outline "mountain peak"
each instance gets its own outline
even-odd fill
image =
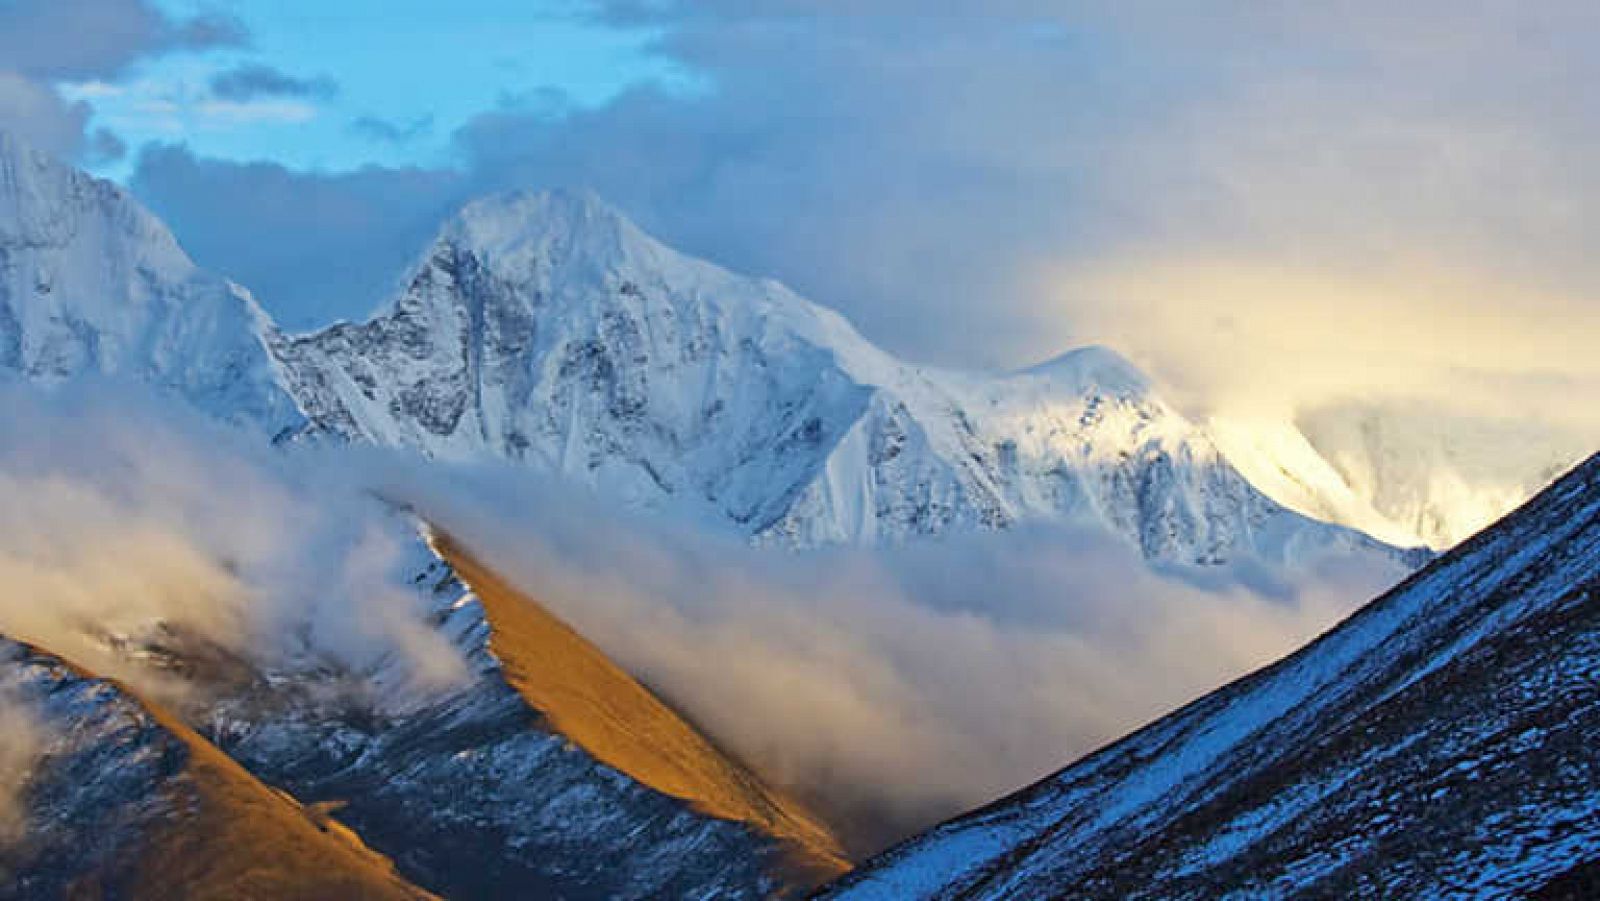
[[[7,262],[0,270],[0,369],[50,383],[88,373],[104,377],[150,379],[224,419],[262,425],[270,434],[300,421],[292,401],[279,389],[258,335],[267,327],[265,315],[246,292],[222,278],[196,268],[165,225],[119,186],[70,167],[11,135],[0,134],[0,256]]]
[[[466,227],[497,225],[509,226],[521,230],[536,230],[541,225],[565,224],[570,226],[613,224],[626,218],[622,213],[588,188],[551,188],[547,189],[517,189],[486,195],[471,201],[461,208],[453,221]]]
[[[1087,345],[1069,351],[1021,371],[1020,375],[1047,379],[1054,382],[1068,384],[1081,391],[1093,388],[1120,395],[1137,395],[1147,393],[1151,387],[1150,379],[1130,361],[1116,351],[1104,345]]]
[[[471,250],[491,262],[515,267],[538,259],[613,264],[642,254],[659,256],[667,251],[644,233],[621,212],[587,189],[552,189],[548,190],[516,190],[482,197],[467,204],[445,226],[439,239]]]
[[[117,185],[84,172],[0,129],[0,244],[61,247],[91,232],[135,245],[149,264],[171,272],[189,273],[194,267],[166,226]]]

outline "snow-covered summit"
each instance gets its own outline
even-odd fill
[[[1361,543],[1357,536],[1289,512],[1254,490],[1221,456],[1204,433],[1164,403],[1137,369],[1107,348],[1085,348],[1021,373],[994,375],[942,371],[907,364],[868,342],[844,318],[772,281],[741,276],[663,245],[588,192],[516,192],[475,201],[444,225],[387,309],[368,321],[272,341],[288,385],[317,430],[357,440],[413,447],[443,459],[511,459],[618,493],[642,505],[691,510],[763,541],[791,546],[886,541],[1048,519],[1108,528],[1157,558],[1216,563],[1246,550],[1280,557],[1332,543]]]
[[[1122,396],[1134,396],[1152,393],[1153,387],[1150,379],[1131,362],[1111,348],[1101,345],[1089,345],[1071,350],[1021,371],[1017,374],[1048,381],[1060,387],[1063,391],[1081,394],[1095,391]]]
[[[722,315],[737,314],[831,350],[840,356],[839,364],[867,382],[887,378],[896,361],[863,338],[848,321],[835,312],[804,299],[776,281],[741,276],[671,248],[643,231],[620,211],[588,189],[553,189],[539,191],[523,190],[491,195],[471,202],[445,224],[418,265],[423,266],[442,252],[468,253],[486,269],[523,288],[542,277],[547,287],[577,290],[551,293],[553,302],[581,301],[594,282],[606,283],[643,301],[643,311],[671,317],[685,311],[702,312],[714,307]],[[564,311],[581,316],[586,311],[576,308]]]
[[[208,413],[275,433],[301,421],[293,401],[281,389],[261,341],[271,324],[251,296],[239,286],[196,268],[164,225],[117,186],[72,169],[0,131],[0,371],[45,384],[83,375],[138,379],[174,392]]]
[[[364,324],[341,323],[309,335],[283,336],[244,289],[194,266],[167,228],[122,191],[0,136],[0,371],[45,384],[86,375],[151,382],[213,415],[279,435],[293,429],[418,450],[441,459],[508,459],[603,489],[645,506],[672,507],[769,543],[801,547],[844,542],[872,543],[1036,521],[1067,522],[1111,530],[1155,558],[1218,563],[1246,550],[1276,557],[1363,538],[1290,512],[1254,488],[1213,445],[1210,435],[1165,404],[1142,373],[1108,348],[1084,348],[1023,372],[999,375],[944,371],[907,364],[870,343],[842,317],[771,280],[745,277],[672,250],[588,191],[511,192],[473,201],[442,226],[385,310]]]

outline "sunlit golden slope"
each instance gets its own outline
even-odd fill
[[[705,814],[746,824],[786,842],[792,879],[805,884],[837,875],[850,868],[831,832],[796,803],[762,784],[749,770],[726,755],[578,633],[478,561],[447,536],[435,534],[434,546],[481,600],[491,629],[491,649],[502,663],[508,682],[562,734],[605,764],[662,793],[683,800]]]
[[[73,898],[127,897],[150,899],[426,899],[435,897],[400,878],[388,859],[368,849],[356,835],[319,808],[303,806],[288,795],[268,787],[165,710],[117,682],[102,679],[45,651],[28,648],[30,654],[60,666],[77,678],[110,684],[129,704],[136,719],[141,713],[184,752],[180,769],[151,786],[148,797],[126,799],[129,804],[166,808],[150,828],[97,870],[74,874],[68,893]],[[106,840],[104,836],[75,836],[83,842]]]
[[[136,883],[141,895],[154,898],[217,898],[376,899],[433,897],[401,879],[385,857],[367,849],[358,836],[319,809],[306,807],[254,779],[231,759],[165,714],[156,712],[156,719],[190,746],[189,772],[197,789],[198,803],[187,822],[177,823],[153,838]]]

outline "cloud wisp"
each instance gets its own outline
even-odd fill
[[[275,67],[261,63],[247,63],[216,73],[209,81],[210,90],[219,99],[239,103],[246,103],[262,98],[328,98],[338,93],[338,85],[333,79],[325,75],[306,78],[294,76]]]
[[[351,121],[350,128],[353,132],[373,141],[398,145],[406,144],[432,133],[435,125],[433,115],[423,115],[413,119],[401,122],[393,121],[373,116],[361,116]]]
[[[200,641],[268,667],[311,657],[363,672],[397,656],[415,688],[453,685],[466,671],[451,646],[425,623],[418,596],[405,585],[404,558],[412,527],[343,476],[320,474],[253,445],[247,437],[148,399],[136,392],[106,385],[45,394],[13,387],[0,388],[0,419],[9,424],[0,441],[0,527],[9,537],[0,552],[0,579],[8,588],[0,607],[0,633],[47,648],[97,672],[121,678],[163,700],[181,701],[190,688],[116,650],[120,640]]]
[[[35,763],[44,749],[46,736],[28,704],[0,674],[0,852],[8,849],[26,836],[27,816],[25,793]]]

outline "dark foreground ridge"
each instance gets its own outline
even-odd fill
[[[5,694],[7,765],[24,764],[30,775],[4,812],[18,832],[0,843],[0,898],[112,897],[185,898],[423,899],[434,897],[400,878],[390,861],[367,848],[356,835],[317,806],[306,806],[262,783],[167,712],[118,682],[102,679],[34,647],[0,638],[0,656]]]
[[[1600,509],[1600,456],[1581,465],[1518,510],[1384,595],[1296,654],[1242,679],[1008,798],[943,825],[880,856],[822,893],[833,898],[1213,898],[1235,893],[1267,897],[1600,897]]]

